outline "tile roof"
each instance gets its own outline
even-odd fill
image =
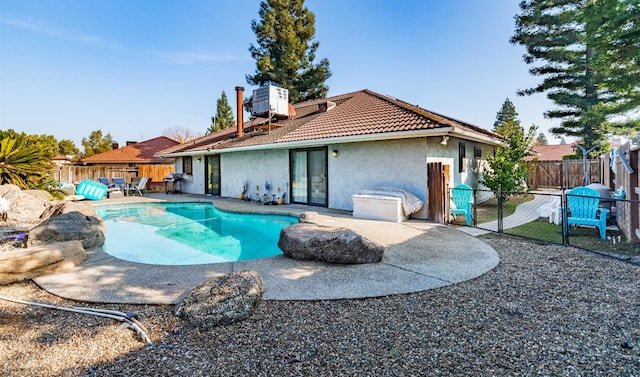
[[[534,156],[529,157],[525,159],[531,160],[536,157],[538,161],[560,161],[564,155],[570,155],[575,153],[572,148],[571,144],[561,144],[557,145],[538,145],[533,147]]]
[[[176,141],[164,136],[158,137],[105,152],[82,159],[81,162],[86,163],[156,163],[161,162],[159,158],[154,156],[157,152],[180,144]]]
[[[390,135],[395,133],[453,127],[465,132],[499,140],[499,136],[482,128],[435,113],[393,98],[381,95],[367,89],[322,99],[308,101],[294,105],[296,115],[291,119],[272,121],[272,128],[267,132],[267,120],[262,118],[255,119],[244,123],[245,136],[236,138],[236,126],[174,147],[163,150],[158,154],[167,155],[191,154],[198,151],[261,146],[273,146],[284,143],[312,141],[345,137],[355,137],[365,135]],[[328,104],[330,109],[325,112],[318,112],[318,105]]]

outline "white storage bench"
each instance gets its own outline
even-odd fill
[[[354,194],[356,195],[352,195],[353,205],[353,217],[368,219],[396,222],[406,221],[409,217],[404,215],[402,203],[402,199],[400,198],[388,196],[376,195]]]

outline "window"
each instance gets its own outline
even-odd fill
[[[192,157],[190,156],[184,156],[182,159],[182,173],[191,175],[193,173],[192,168]]]
[[[459,143],[459,155],[458,162],[459,172],[465,172],[466,170],[466,165],[465,161],[466,155],[466,147],[465,143]]]
[[[474,146],[474,158],[481,158],[482,156],[482,149],[478,146]]]

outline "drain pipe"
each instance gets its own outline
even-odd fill
[[[22,304],[59,310],[108,318],[122,322],[120,327],[133,329],[143,341],[153,347],[153,344],[147,334],[146,328],[137,320],[138,314],[134,312],[129,312],[125,313],[118,311],[112,310],[78,307],[64,307],[42,303],[32,302],[6,297],[0,295],[0,300]]]

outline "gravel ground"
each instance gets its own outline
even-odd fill
[[[504,238],[486,240],[500,253],[501,262],[495,269],[476,279],[452,286],[419,293],[370,299],[331,301],[263,301],[250,319],[237,324],[202,332],[174,316],[172,306],[88,305],[92,307],[138,312],[156,346],[150,348],[137,339],[130,330],[117,331],[117,321],[0,301],[0,376],[368,376],[474,375],[517,376],[640,376],[640,266],[574,249],[536,244]],[[0,295],[61,305],[86,305],[54,297],[30,282],[0,286]]]

